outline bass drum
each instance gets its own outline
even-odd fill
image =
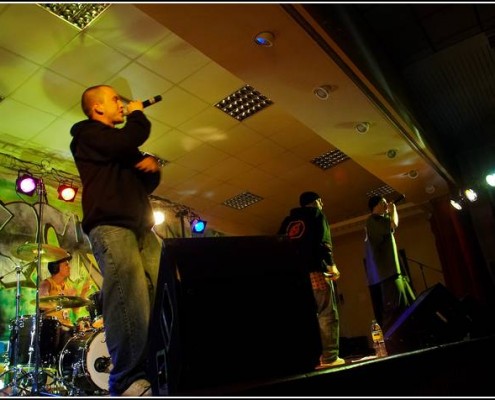
[[[109,353],[107,348],[105,334],[104,330],[78,332],[69,340],[60,354],[59,363],[59,372],[62,377],[73,384],[78,388],[88,392],[108,391],[109,387],[108,382],[112,365]]]

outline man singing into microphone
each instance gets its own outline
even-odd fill
[[[416,298],[409,284],[408,277],[402,273],[398,256],[394,233],[399,224],[399,219],[395,202],[388,203],[383,196],[372,196],[367,203],[371,213],[366,222],[365,255],[366,272],[375,318],[385,332]],[[396,203],[404,198],[403,197],[396,199]]]
[[[129,101],[125,117],[122,99],[111,86],[100,85],[87,88],[82,95],[81,106],[87,119],[74,124],[71,130],[72,140],[70,146],[83,185],[82,198],[83,217],[81,226],[92,244],[92,250],[104,277],[101,294],[106,340],[112,363],[109,379],[109,393],[114,396],[151,396],[151,388],[146,369],[149,320],[153,305],[161,251],[160,243],[151,229],[154,224],[152,210],[148,197],[160,183],[160,172],[158,160],[149,155],[145,155],[138,149],[150,136],[151,124],[144,114],[142,101]],[[115,126],[126,122],[120,129]]]

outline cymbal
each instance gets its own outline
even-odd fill
[[[83,306],[91,303],[91,301],[77,296],[72,296],[57,295],[53,296],[40,297],[39,300],[40,308],[75,308]],[[35,304],[36,300],[32,300],[31,303]]]
[[[41,249],[40,253],[42,262],[48,262],[60,260],[69,256],[69,253],[62,249],[61,248],[45,244],[41,244]],[[37,259],[39,248],[37,243],[25,243],[14,250],[13,254],[18,258],[27,261],[33,261]]]

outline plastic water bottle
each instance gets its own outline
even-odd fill
[[[380,326],[375,319],[371,324],[371,334],[373,345],[374,350],[377,357],[384,357],[388,355],[388,353],[385,345],[383,332]]]

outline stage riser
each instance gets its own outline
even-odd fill
[[[395,397],[414,396],[493,396],[495,392],[493,381],[493,372],[488,363],[495,357],[495,336],[443,345],[428,349],[391,356],[381,359],[354,364],[350,367],[345,366],[322,372],[292,377],[279,382],[274,381],[250,387],[217,388],[217,391],[203,392],[204,395],[261,396],[333,396],[337,397],[360,396],[391,396]]]

